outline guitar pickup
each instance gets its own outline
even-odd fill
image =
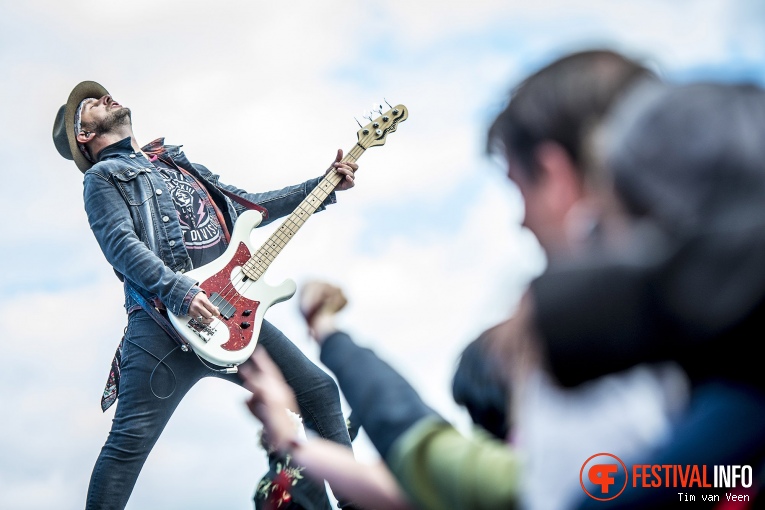
[[[233,317],[236,312],[236,308],[224,298],[217,293],[213,293],[210,298],[211,303],[218,307],[222,317],[226,319]]]

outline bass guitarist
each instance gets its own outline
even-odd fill
[[[185,352],[164,318],[167,310],[178,315],[189,315],[206,324],[220,313],[195,281],[183,273],[213,260],[224,252],[235,221],[247,209],[258,208],[264,213],[263,225],[290,213],[320,181],[321,177],[275,191],[254,194],[219,182],[219,177],[202,165],[190,163],[178,146],[165,145],[161,138],[141,148],[133,133],[131,110],[114,100],[104,87],[93,81],[78,83],[56,115],[53,131],[55,147],[64,158],[72,160],[84,174],[84,205],[91,228],[105,256],[124,285],[127,326],[116,353],[101,404],[104,412],[117,400],[111,431],[92,471],[87,497],[86,509],[124,509],[146,459],[182,398],[202,378],[212,376],[242,384],[237,373],[206,364],[192,352]],[[304,424],[323,437],[351,448],[351,441],[341,409],[338,389],[332,378],[313,363],[276,327],[264,320],[257,340],[277,363],[297,395]],[[297,487],[292,501],[306,508],[329,508],[329,500],[323,485],[301,491]],[[357,163],[343,163],[340,150],[331,168],[343,177],[336,190],[353,188]],[[318,210],[336,201],[332,192]],[[312,483],[302,479],[300,485]]]

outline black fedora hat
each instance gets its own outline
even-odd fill
[[[84,99],[91,98],[98,98],[109,94],[107,90],[97,82],[91,81],[83,81],[72,90],[66,103],[60,107],[55,118],[52,135],[55,146],[61,156],[75,162],[77,166],[84,174],[93,164],[80,151],[75,137],[74,124],[76,110]]]

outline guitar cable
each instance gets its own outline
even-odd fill
[[[198,353],[192,349],[192,350],[202,364],[211,371],[220,373],[225,374],[231,374],[239,372],[237,367],[215,368],[211,366],[201,357],[200,357]]]
[[[151,393],[158,399],[166,399],[170,397],[174,394],[177,384],[177,378],[172,368],[164,360],[181,347],[177,345],[161,358],[157,356],[140,345],[127,338],[126,339],[127,341],[139,348],[157,360],[158,362],[152,371],[149,380]],[[171,390],[167,395],[163,396],[158,395],[153,386],[153,378],[159,365],[163,365],[169,370],[173,380],[173,386]],[[211,371],[226,374],[238,373],[238,367],[230,367],[218,369],[213,367],[208,364],[195,352],[195,354],[202,364]]]
[[[177,378],[172,368],[164,360],[174,352],[181,347],[177,345],[170,351],[161,358],[157,356],[140,345],[126,337],[125,339],[129,342],[159,361],[152,371],[149,380],[151,392],[157,399],[166,399],[174,394],[177,384]],[[153,387],[153,378],[159,365],[165,365],[172,375],[173,381],[173,386],[169,394],[163,397],[156,393]]]

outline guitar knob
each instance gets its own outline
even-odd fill
[[[240,324],[240,326],[242,329],[246,329],[250,327],[251,325],[250,323],[245,321]]]
[[[247,316],[251,315],[252,311],[253,310],[244,310],[242,313],[243,316]]]

